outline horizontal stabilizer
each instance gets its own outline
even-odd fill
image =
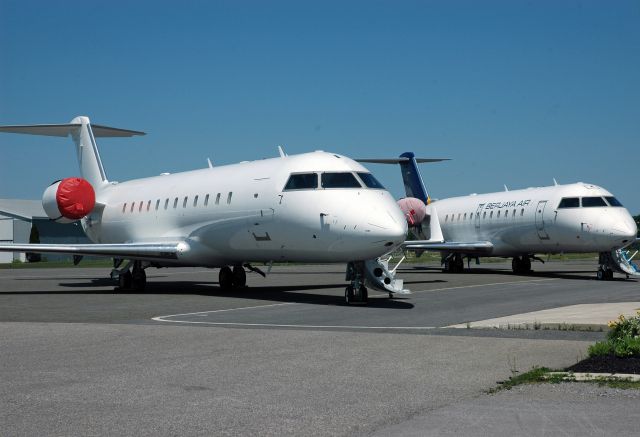
[[[69,123],[67,124],[50,124],[26,125],[0,126],[0,132],[49,136],[67,137],[74,129],[80,128],[83,124],[75,123]],[[139,135],[147,135],[143,132],[123,129],[91,124],[91,128],[95,137],[129,137]]]
[[[190,249],[187,244],[183,242],[177,243],[135,243],[113,244],[0,244],[0,252],[22,252],[45,253],[59,253],[66,254],[111,257],[129,259],[152,260],[159,260],[178,259],[178,255]]]
[[[365,158],[360,158],[354,160],[365,163],[390,164],[398,164],[408,162],[412,159],[408,157],[399,157],[397,158],[389,158],[379,159],[371,158],[373,159]],[[416,163],[427,163],[447,161],[451,159],[448,158],[442,158],[444,159],[436,158],[415,158]]]

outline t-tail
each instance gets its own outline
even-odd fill
[[[85,116],[77,116],[70,123],[62,124],[21,125],[7,126],[0,126],[0,132],[63,137],[71,136],[76,146],[76,151],[81,177],[88,181],[96,190],[108,184],[108,180],[99,153],[95,137],[130,137],[136,135],[145,135],[144,132],[115,128],[91,124],[89,118]]]
[[[397,158],[373,159],[356,159],[360,162],[384,164],[399,164],[404,184],[406,197],[419,199],[427,206],[431,201],[430,197],[417,164],[420,163],[428,163],[446,161],[450,159],[430,158],[416,158],[414,152],[405,152]]]

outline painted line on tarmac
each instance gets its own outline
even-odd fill
[[[483,284],[474,284],[462,286],[447,287],[443,288],[432,289],[412,291],[411,294],[439,291],[445,291],[458,289],[473,288],[491,286],[504,285],[523,284],[540,282],[553,281],[557,281],[557,278],[548,278],[544,279],[529,280],[519,281],[514,281],[502,282]]]
[[[220,326],[235,326],[258,327],[293,328],[320,329],[345,329],[368,330],[381,330],[385,329],[392,330],[433,330],[439,328],[428,326],[401,326],[397,327],[391,326],[371,326],[349,325],[317,325],[295,324],[250,323],[232,322],[214,322],[187,320],[169,320],[167,318],[185,316],[203,316],[214,313],[227,312],[240,310],[259,309],[271,307],[290,305],[301,305],[301,303],[287,303],[273,304],[245,307],[217,310],[169,315],[153,317],[152,320],[159,322],[163,322]]]

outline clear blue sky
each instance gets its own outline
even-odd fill
[[[289,154],[321,149],[356,157],[388,157],[412,150],[420,157],[452,157],[450,162],[421,167],[432,197],[440,198],[471,193],[551,184],[553,176],[561,183],[584,181],[600,184],[616,194],[634,215],[640,213],[638,171],[640,148],[640,3],[636,1],[505,1],[499,2],[307,1],[97,2],[0,0],[0,124],[65,123],[77,115],[88,115],[95,123],[147,131],[147,137],[128,139],[102,139],[99,144],[109,179],[119,180],[204,167],[208,156],[217,164],[274,156],[280,143]],[[0,139],[0,198],[38,198],[51,181],[79,174],[72,146],[68,139],[1,134]],[[368,165],[396,197],[403,194],[399,169]]]

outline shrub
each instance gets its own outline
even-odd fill
[[[588,348],[589,357],[596,356],[614,355],[618,357],[640,357],[640,310],[637,315],[632,317],[627,318],[623,315],[620,315],[617,320],[609,322],[610,329],[607,340],[603,342],[599,342]]]

